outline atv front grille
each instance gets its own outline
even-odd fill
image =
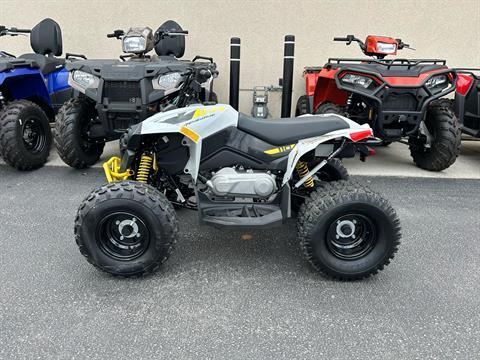
[[[104,86],[103,97],[108,98],[109,102],[128,102],[135,103],[137,98],[141,98],[141,91],[139,82],[127,81],[105,81]]]
[[[383,100],[383,106],[384,110],[415,111],[418,107],[418,102],[414,94],[410,93],[388,93]]]

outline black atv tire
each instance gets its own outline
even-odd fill
[[[303,95],[301,96],[300,96],[297,102],[295,114],[295,116],[300,116],[306,114],[310,114],[310,107],[308,97],[309,96]]]
[[[338,105],[328,102],[319,106],[315,112],[315,114],[335,114],[339,115],[344,116],[346,115],[345,110],[344,108]]]
[[[445,107],[449,108],[454,113],[455,103],[454,99],[442,98],[432,102],[430,106]]]
[[[74,168],[81,169],[89,167],[95,164],[99,159],[104,150],[105,143],[93,143],[88,140],[85,128],[88,124],[96,115],[95,105],[86,99],[80,98],[76,98],[68,101],[61,107],[56,117],[54,136],[54,140],[59,155],[66,164]]]
[[[343,180],[349,180],[349,175],[347,170],[340,159],[330,159],[316,174],[319,180],[325,182],[329,182]]]
[[[428,107],[426,117],[425,124],[432,136],[433,140],[430,148],[426,148],[422,139],[424,137],[412,136],[409,137],[409,146],[411,155],[415,164],[420,168],[431,171],[441,171],[451,166],[456,160],[460,152],[461,140],[461,130],[458,121],[452,109],[446,106],[444,102],[434,102]]]
[[[298,215],[297,228],[301,246],[306,257],[315,270],[328,277],[345,281],[366,278],[378,272],[388,265],[396,252],[400,241],[400,222],[396,213],[388,201],[360,183],[345,181],[324,183],[314,191],[310,195],[302,206]],[[338,230],[342,222],[346,223]]]
[[[52,136],[48,117],[42,109],[36,104],[27,100],[17,100],[6,105],[0,112],[0,156],[4,159],[6,163],[19,170],[32,170],[43,166],[47,161],[50,151],[52,140]]]
[[[144,275],[156,271],[160,266],[170,255],[177,238],[178,228],[175,212],[171,204],[162,193],[149,185],[133,181],[124,181],[106,184],[94,190],[81,204],[77,213],[74,230],[76,242],[80,251],[92,265],[103,271],[116,275],[127,277]]]

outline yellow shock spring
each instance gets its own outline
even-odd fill
[[[137,171],[136,177],[136,181],[144,183],[147,183],[152,167],[153,161],[153,157],[143,154],[140,160],[140,162]]]
[[[300,178],[301,179],[309,173],[309,171],[307,163],[302,161],[299,161],[296,166],[296,169]],[[314,181],[312,177],[308,177],[306,181],[303,184],[305,187],[310,188],[314,187]]]

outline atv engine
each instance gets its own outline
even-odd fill
[[[277,187],[274,175],[262,171],[246,170],[238,169],[228,167],[230,168],[223,168],[214,174],[207,184],[213,193],[219,196],[232,196],[258,198],[264,198],[273,194],[277,189]]]

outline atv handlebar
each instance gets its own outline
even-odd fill
[[[361,40],[357,38],[353,35],[348,35],[345,37],[334,37],[334,41],[348,42],[347,43],[347,45],[349,45],[353,42],[357,42],[362,50],[363,52],[365,49],[365,43]]]
[[[405,48],[413,50],[416,50],[409,45],[410,44],[405,43],[400,39],[394,39],[397,41],[398,47],[397,46],[398,50],[400,50]]]
[[[124,34],[125,36],[125,34],[124,30],[114,30],[113,33],[107,34],[107,38],[115,38],[120,39]]]
[[[21,33],[31,33],[31,30],[29,29],[22,29],[12,28],[11,27],[10,32]]]
[[[350,42],[353,41],[354,37],[353,35],[347,35],[347,37],[334,37],[334,41]]]
[[[0,25],[0,36],[10,35],[11,36],[16,36],[19,34],[27,34],[31,33],[31,30],[29,29],[19,29],[14,27],[10,28],[8,28],[2,25]]]
[[[161,30],[157,30],[154,35],[154,43],[157,44],[158,42],[166,37],[181,36],[185,36],[188,34],[188,30],[177,30],[169,31]]]

